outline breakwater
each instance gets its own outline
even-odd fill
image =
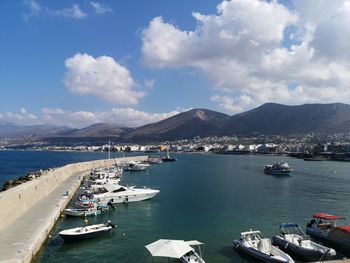
[[[0,193],[0,262],[30,262],[32,258],[42,245],[61,213],[72,197],[78,188],[82,179],[91,169],[108,166],[131,160],[136,161],[147,159],[147,156],[137,156],[133,157],[100,160],[70,164],[59,168],[55,168],[49,171],[43,176]]]

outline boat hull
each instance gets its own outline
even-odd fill
[[[97,196],[102,202],[107,200],[114,204],[123,203],[137,202],[147,200],[152,198],[160,192],[159,190],[150,190],[146,193],[135,193],[131,192],[127,193],[111,193],[99,195]]]
[[[286,176],[290,176],[292,171],[286,171],[270,170],[264,170],[264,173],[267,174],[271,175]]]
[[[64,209],[65,215],[75,217],[93,216],[97,216],[97,215],[101,214],[101,211],[96,209],[89,210],[87,209]]]
[[[312,237],[312,238],[328,245],[337,250],[340,250],[341,253],[347,256],[350,256],[350,236],[346,236],[345,238],[339,238],[330,232],[326,232],[318,229],[317,228],[307,227],[306,229],[306,233]]]
[[[114,227],[110,226],[107,226],[109,227],[102,227],[99,229],[95,231],[81,231],[81,230],[86,228],[84,227],[67,230],[61,231],[59,234],[64,240],[68,242],[86,240],[84,239],[89,239],[98,237],[107,233]]]
[[[260,262],[264,262],[269,263],[267,262],[281,263],[285,263],[289,261],[285,260],[280,260],[272,257],[259,251],[249,247],[243,245],[240,241],[236,240],[234,241],[233,242],[234,248],[260,261]]]
[[[282,250],[289,254],[294,255],[303,260],[313,262],[319,261],[322,258],[328,258],[335,255],[331,255],[327,253],[324,256],[324,252],[319,250],[313,249],[309,249],[302,247],[290,242],[279,236],[274,236],[273,239],[273,244],[277,246]]]

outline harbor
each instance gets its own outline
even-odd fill
[[[178,161],[151,166],[146,171],[124,171],[121,181],[121,185],[134,185],[138,187],[148,187],[160,189],[160,194],[147,201],[125,204],[115,204],[115,210],[84,218],[62,218],[58,216],[58,223],[54,226],[42,248],[34,258],[34,262],[78,262],[83,259],[87,262],[93,262],[101,258],[105,262],[115,262],[115,258],[122,262],[165,262],[160,259],[154,260],[145,246],[159,239],[196,240],[204,243],[203,258],[206,262],[255,262],[250,259],[242,256],[233,249],[232,241],[240,237],[240,232],[250,228],[261,230],[268,238],[278,233],[279,223],[296,221],[304,230],[313,212],[326,211],[345,216],[349,215],[347,208],[337,204],[346,202],[349,196],[346,190],[347,174],[347,164],[330,162],[306,162],[294,158],[270,156],[248,156],[201,154],[172,154]],[[77,243],[66,243],[57,234],[63,230],[85,225],[101,224],[108,220],[117,225],[111,232],[98,238]],[[276,161],[289,163],[293,170],[290,176],[266,175],[263,170],[265,165]],[[34,220],[27,213],[26,218],[18,222],[34,232],[34,226],[28,222]],[[6,242],[7,246],[15,244],[20,247],[19,243],[14,236],[10,242]],[[60,198],[67,191],[58,190]],[[77,180],[82,175],[75,174]],[[58,153],[46,153],[54,156]],[[342,259],[337,262],[348,262]]]
[[[0,193],[0,215],[2,219],[0,222],[0,261],[12,263],[19,262],[30,262],[49,236],[49,234],[63,210],[69,202],[79,187],[84,177],[90,173],[91,169],[96,168],[109,166],[116,163],[120,163],[123,161],[111,159],[82,163],[78,163],[65,166],[61,168],[54,169],[43,176],[21,185]],[[148,157],[142,156],[125,158],[122,160],[144,160]]]

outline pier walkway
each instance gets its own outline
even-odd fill
[[[42,244],[46,239],[49,232],[52,228],[60,214],[76,191],[79,186],[83,176],[87,171],[79,172],[74,174],[57,186],[57,188],[37,202],[27,211],[19,217],[10,225],[4,229],[0,230],[0,262],[9,263],[30,262],[33,256],[40,248]]]

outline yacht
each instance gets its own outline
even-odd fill
[[[146,200],[152,198],[161,191],[157,189],[143,188],[128,187],[120,185],[112,184],[106,184],[94,189],[95,191],[93,195],[93,199],[102,202],[109,201],[114,204],[119,203],[123,203],[136,202]]]
[[[289,166],[288,163],[284,162],[277,162],[272,165],[266,165],[265,164],[264,171],[266,174],[277,175],[291,175],[289,174],[293,171],[292,170]]]
[[[243,232],[241,234],[241,238],[238,240],[233,240],[233,244],[236,249],[240,250],[245,253],[258,260],[264,262],[287,263],[294,263],[293,259],[289,255],[285,253],[275,246],[271,245],[271,241],[269,238],[265,238],[260,231],[255,231],[249,230],[251,231]]]

